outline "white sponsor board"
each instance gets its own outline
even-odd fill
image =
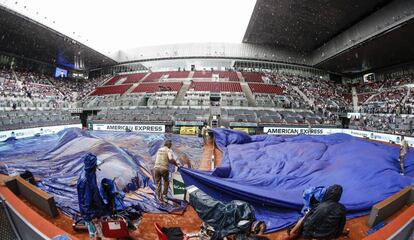
[[[122,124],[93,124],[93,130],[110,131],[127,131],[140,132],[149,132],[164,133],[165,131],[165,125],[142,125]]]
[[[380,141],[384,142],[400,144],[401,140],[401,136],[399,135],[380,133],[365,131],[348,129],[328,128],[306,128],[284,127],[264,127],[264,134],[281,135],[296,135],[300,134],[311,135],[325,135],[337,133],[343,133],[351,135],[357,137]],[[410,147],[414,147],[414,137],[405,137],[407,142]]]
[[[57,133],[62,130],[69,128],[81,128],[81,124],[73,124],[71,125],[50,126],[44,127],[31,128],[14,130],[2,131],[0,133],[0,141],[4,141],[12,137],[18,139],[36,136],[43,135],[53,134]]]
[[[323,128],[304,128],[284,127],[264,127],[264,133],[268,134],[279,135],[296,135],[300,134],[311,135],[324,135],[341,132],[343,131],[337,131],[343,129]]]

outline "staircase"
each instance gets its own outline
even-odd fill
[[[377,93],[371,95],[364,103],[365,104],[369,102],[370,100],[376,96],[380,95],[383,91],[384,85],[384,83],[377,91]]]
[[[194,71],[190,71],[188,78],[189,79],[191,80],[192,79],[194,75]]]
[[[240,81],[241,82],[245,82],[245,80],[242,74],[242,73],[237,71],[238,72],[236,72],[238,77]]]
[[[352,98],[353,108],[354,112],[358,112],[358,98],[357,94],[356,87],[352,87]]]
[[[182,86],[181,86],[180,90],[177,95],[173,103],[173,105],[181,105],[186,93],[190,87],[191,81],[187,81],[184,81]]]
[[[138,83],[142,83],[151,73],[152,72],[148,72]]]
[[[410,97],[411,92],[411,88],[408,88],[406,95],[402,101],[402,104],[406,104],[405,103]]]
[[[374,94],[369,97],[364,103],[364,104],[368,103],[371,99],[380,94],[382,93],[380,92],[375,94]]]
[[[23,87],[23,83],[18,77],[14,70],[12,70],[12,74],[13,78],[16,82],[19,87],[21,88]]]
[[[256,107],[257,105],[256,101],[250,88],[246,82],[241,82],[240,84],[244,94],[246,97],[248,102],[248,106],[252,107]]]
[[[297,86],[293,86],[292,89],[296,91],[306,102],[309,102],[307,103],[311,106],[314,106],[314,102],[307,97]]]
[[[131,86],[133,87],[131,87],[122,95],[126,95],[132,92],[138,85],[138,83],[135,83]]]
[[[86,108],[94,108],[92,107],[96,105],[95,104],[98,99],[98,97],[94,97],[94,99],[93,97],[91,101],[90,99],[90,101],[86,103]]]
[[[21,82],[18,77],[14,70],[12,70],[13,79],[18,83],[22,83]]]

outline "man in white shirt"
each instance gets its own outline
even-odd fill
[[[408,143],[404,138],[404,136],[401,136],[401,140],[400,157],[399,159],[400,163],[400,174],[403,175],[404,175],[404,159],[406,154],[408,153],[409,149]]]
[[[168,192],[169,184],[169,173],[168,169],[169,167],[169,163],[173,164],[177,166],[178,166],[177,162],[176,161],[173,156],[174,156],[173,152],[171,149],[172,144],[171,140],[167,140],[166,142],[165,140],[164,146],[159,149],[156,155],[156,159],[154,167],[154,176],[157,187],[156,193],[161,202],[164,202],[164,198],[165,198]],[[161,180],[162,178],[164,181],[164,189],[162,189],[162,185]]]
[[[208,130],[209,130],[209,126],[205,123],[201,131],[202,137],[203,135],[204,144],[207,144],[208,142],[209,135]]]

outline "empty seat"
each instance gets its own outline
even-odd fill
[[[190,87],[191,88],[195,90],[193,91],[203,91],[222,92],[242,92],[241,88],[240,83],[234,82],[193,82]]]
[[[259,73],[253,72],[242,72],[242,75],[246,82],[261,82],[261,83],[263,82],[262,77],[263,76]]]
[[[112,86],[105,86],[96,88],[90,95],[91,96],[101,95],[118,94],[122,94],[126,92],[132,85],[116,85]]]
[[[134,93],[143,92],[150,92],[148,93],[163,91],[174,91],[178,92],[180,90],[182,83],[178,82],[164,82],[160,83],[142,83],[137,86],[132,92]]]
[[[253,93],[271,93],[279,95],[283,95],[283,88],[273,85],[268,84],[250,83],[248,85]]]

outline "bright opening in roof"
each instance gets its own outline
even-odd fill
[[[154,0],[126,0],[118,1],[84,0],[61,1],[51,0],[0,0],[1,3],[9,8],[33,19],[70,37],[108,56],[118,50],[144,46],[179,43],[196,42],[217,42],[240,43],[247,28],[256,0]]]

